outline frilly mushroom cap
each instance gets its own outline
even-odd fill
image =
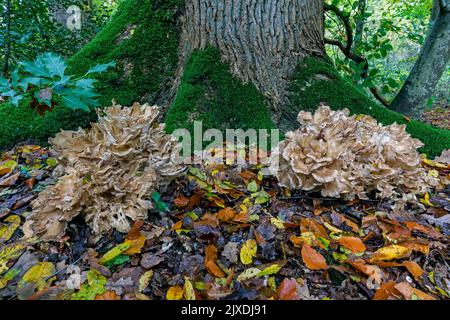
[[[298,116],[298,120],[301,126],[298,130],[286,133],[286,139],[279,143],[278,147],[273,150],[269,169],[278,179],[280,185],[291,189],[312,190],[320,191],[324,197],[338,197],[367,199],[369,194],[374,191],[379,198],[396,197],[403,193],[409,193],[414,194],[426,192],[429,187],[426,171],[420,166],[420,157],[417,151],[423,144],[418,140],[412,138],[406,131],[406,126],[394,124],[389,126],[382,126],[369,116],[350,116],[349,110],[333,111],[327,106],[321,105],[314,114],[302,111]]]
[[[117,105],[98,111],[99,119],[89,130],[63,131],[50,140],[60,164],[59,170],[64,169],[65,175],[53,186],[42,192],[32,204],[33,211],[26,220],[25,237],[37,235],[45,240],[57,240],[63,236],[68,222],[81,213],[95,234],[99,235],[114,228],[121,232],[127,232],[130,228],[130,220],[145,219],[151,206],[150,196],[154,190],[184,172],[186,167],[175,161],[181,147],[172,136],[164,133],[164,125],[156,122],[159,111],[157,106],[141,105],[136,103],[131,107],[124,107]]]

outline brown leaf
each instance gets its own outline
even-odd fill
[[[418,241],[407,241],[401,242],[398,244],[409,249],[413,251],[420,252],[426,255],[430,252],[429,243],[425,241],[421,241],[417,240]]]
[[[305,243],[302,247],[301,253],[304,264],[310,269],[315,270],[323,270],[328,269],[328,267],[325,258],[318,252],[307,244]]]
[[[342,237],[338,239],[339,244],[350,250],[354,253],[363,253],[366,249],[366,247],[360,238],[354,237],[349,237]]]
[[[106,291],[106,292],[100,295],[97,295],[95,298],[95,300],[120,300],[120,296],[119,296],[113,291]]]
[[[216,277],[221,278],[225,277],[225,274],[216,263],[217,257],[217,248],[213,245],[208,245],[205,249],[205,266],[208,272],[212,275]]]
[[[432,238],[438,239],[443,237],[443,235],[434,229],[430,227],[427,227],[419,223],[410,221],[411,222],[405,222],[406,227],[412,231],[418,231],[423,233],[426,234]]]
[[[395,285],[395,289],[397,289],[403,296],[406,300],[411,300],[417,298],[421,300],[436,300],[435,298],[429,295],[418,289],[412,287],[409,283],[405,282],[401,282],[401,283]]]
[[[227,207],[225,208],[220,210],[217,214],[217,218],[222,221],[228,221],[233,220],[233,219],[236,215],[236,211],[233,209],[229,207]]]
[[[33,177],[31,178],[26,180],[25,182],[26,186],[30,189],[28,190],[32,190],[35,182],[35,177]]]
[[[403,264],[413,276],[416,280],[419,280],[422,275],[424,274],[424,270],[415,262],[411,261],[404,261]]]
[[[189,203],[189,198],[187,198],[183,196],[180,196],[176,198],[175,197],[174,202],[175,206],[179,208],[183,208],[187,206]]]
[[[9,187],[15,184],[18,180],[20,176],[20,172],[15,173],[15,174],[1,180],[0,181],[0,187]]]
[[[300,222],[300,229],[302,233],[305,232],[310,232],[314,233],[317,237],[322,237],[326,239],[330,239],[325,229],[320,223],[313,219],[309,218],[302,218]]]
[[[278,300],[298,300],[297,287],[297,282],[295,279],[291,278],[292,279],[285,278],[280,285],[277,291],[277,294]]]
[[[140,230],[144,223],[144,221],[142,220],[138,220],[136,221],[135,221],[132,227],[128,233],[126,237],[126,239],[130,240],[134,240],[139,238],[141,235],[141,234]]]
[[[372,299],[375,300],[386,300],[389,298],[394,297],[399,298],[401,294],[400,293],[395,287],[396,286],[396,282],[392,281],[390,281],[385,283],[379,288],[378,288],[374,295]]]

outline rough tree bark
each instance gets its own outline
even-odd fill
[[[323,1],[310,0],[187,0],[185,12],[183,19],[183,30],[181,43],[180,66],[179,74],[182,74],[182,67],[192,51],[210,46],[219,48],[224,61],[230,63],[234,75],[243,81],[253,83],[267,98],[277,118],[281,107],[286,104],[288,97],[287,88],[290,77],[298,63],[306,56],[317,55],[324,55]]]
[[[446,0],[434,0],[433,9],[431,20],[429,33],[418,58],[410,74],[403,87],[392,103],[391,109],[409,116],[416,117],[420,116],[426,105],[427,100],[431,97],[438,82],[444,72],[450,58],[450,1]]]

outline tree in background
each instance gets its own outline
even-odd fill
[[[447,67],[450,57],[450,2],[447,0],[434,0],[432,12],[430,20],[430,26],[427,38],[422,48],[419,56],[409,76],[404,85],[392,103],[391,108],[406,115],[418,117],[425,108],[427,100],[432,96],[437,85]]]
[[[51,51],[67,57],[73,55],[97,33],[109,18],[115,6],[116,1],[80,0],[42,0],[38,1],[32,0],[4,0],[0,5],[0,55],[1,69],[4,74],[8,74],[18,61],[29,59],[33,59],[38,55],[46,51]],[[65,10],[71,5],[76,5],[80,7],[82,15],[82,26],[80,30],[71,31],[63,21],[56,21],[53,9],[58,8]]]

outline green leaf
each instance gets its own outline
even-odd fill
[[[77,81],[76,81],[75,85],[80,88],[93,88],[94,84],[97,81],[94,79],[81,79]]]
[[[45,66],[39,63],[27,61],[21,61],[23,62],[19,62],[19,65],[23,67],[24,71],[25,71],[31,74],[36,77],[42,76],[43,77],[51,77],[50,73],[48,71],[45,67]]]
[[[65,95],[61,96],[62,102],[63,100],[64,105],[70,109],[74,110],[81,109],[85,111],[89,111],[89,106],[83,101],[77,97],[73,95],[67,94],[69,95]]]
[[[67,66],[64,60],[59,56],[53,53],[49,53],[42,54],[42,61],[44,62],[47,69],[51,75],[52,76],[58,76],[63,79]]]
[[[87,71],[86,75],[96,73],[100,73],[104,72],[110,67],[114,67],[116,66],[116,62],[114,61],[111,62],[106,64],[102,64],[96,65],[96,66],[92,68]]]

